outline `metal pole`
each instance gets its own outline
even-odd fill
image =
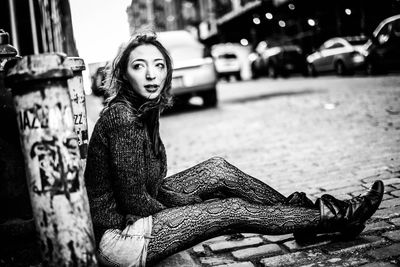
[[[68,86],[72,107],[73,116],[74,124],[74,130],[78,137],[78,142],[81,158],[83,170],[85,170],[88,145],[88,130],[87,117],[86,102],[84,90],[83,81],[82,71],[85,70],[85,65],[84,60],[78,57],[67,57],[64,63],[64,66],[71,69],[73,72],[73,77],[68,80]]]
[[[10,14],[11,32],[12,42],[14,47],[18,50],[20,50],[19,47],[19,43],[17,31],[17,22],[15,10],[14,4],[14,0],[9,0],[9,10]]]
[[[35,223],[45,266],[97,266],[95,255],[95,245],[89,208],[80,161],[78,142],[74,129],[72,109],[68,91],[67,79],[72,78],[72,71],[63,65],[64,57],[57,54],[38,54],[24,57],[8,69],[6,83],[12,90],[20,135],[20,139],[24,156],[29,190]]]
[[[33,0],[29,0],[30,21],[31,23],[32,38],[33,44],[34,54],[39,54],[38,37],[36,29],[36,23],[35,12],[34,7]]]

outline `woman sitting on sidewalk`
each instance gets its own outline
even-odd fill
[[[170,104],[170,94],[172,75],[172,67],[171,60],[166,50],[157,40],[155,34],[139,34],[131,40],[115,59],[108,77],[108,88],[110,96],[96,124],[90,141],[85,178],[98,249],[100,263],[113,266],[139,266],[152,263],[207,239],[223,234],[242,232],[254,232],[264,234],[281,234],[294,233],[296,237],[304,237],[304,233],[324,233],[339,232],[346,236],[353,237],[359,234],[364,228],[365,221],[377,210],[383,195],[383,183],[377,180],[364,195],[349,200],[341,201],[329,195],[324,195],[314,204],[302,193],[294,193],[287,198],[263,182],[246,174],[223,159],[215,157],[172,176],[166,178],[166,158],[165,149],[159,135],[159,118],[161,110]]]

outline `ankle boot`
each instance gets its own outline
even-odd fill
[[[294,192],[286,198],[286,200],[285,205],[289,205],[290,206],[306,208],[315,209],[319,209],[319,207],[317,206],[308,198],[304,192]],[[299,243],[301,243],[309,241],[315,238],[315,237],[317,233],[313,231],[310,231],[310,229],[305,229],[307,230],[299,230],[293,233],[295,240]]]
[[[296,231],[294,234],[296,241],[301,242],[309,241],[311,239],[318,233],[329,233],[340,232],[343,237],[349,238],[353,238],[360,234],[365,227],[365,223],[375,212],[378,208],[382,200],[384,189],[383,182],[378,180],[372,186],[365,194],[355,197],[349,200],[342,201],[337,199],[330,195],[326,194],[316,201],[316,206],[320,208],[321,216],[320,225],[316,231]]]
[[[355,197],[349,200],[342,201],[337,199],[330,195],[324,195],[319,199],[318,199],[316,204],[320,207],[321,216],[320,227],[322,231],[329,232],[339,232],[344,236],[352,238],[360,234],[365,227],[365,223],[375,212],[381,203],[384,192],[384,187],[383,182],[378,180],[372,186],[365,194]]]

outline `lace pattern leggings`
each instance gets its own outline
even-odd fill
[[[190,247],[197,243],[222,234],[241,232],[254,232],[264,234],[283,234],[292,232],[296,230],[313,229],[318,225],[320,218],[319,210],[294,206],[284,205],[286,198],[281,194],[263,182],[242,172],[237,168],[221,158],[215,157],[186,170],[167,178],[163,185],[177,192],[199,197],[205,202],[186,206],[170,208],[153,215],[153,222],[152,239],[149,244],[147,262],[152,263],[179,251]]]

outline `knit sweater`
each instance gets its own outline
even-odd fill
[[[166,176],[166,156],[164,146],[160,139],[160,152],[158,158],[154,153],[146,125],[135,113],[130,107],[122,103],[115,103],[104,112],[96,123],[89,144],[87,162],[85,173],[85,180],[96,239],[97,243],[105,230],[115,228],[121,229],[125,227],[127,215],[133,215],[142,217],[151,215],[166,208],[157,198],[162,179]]]

